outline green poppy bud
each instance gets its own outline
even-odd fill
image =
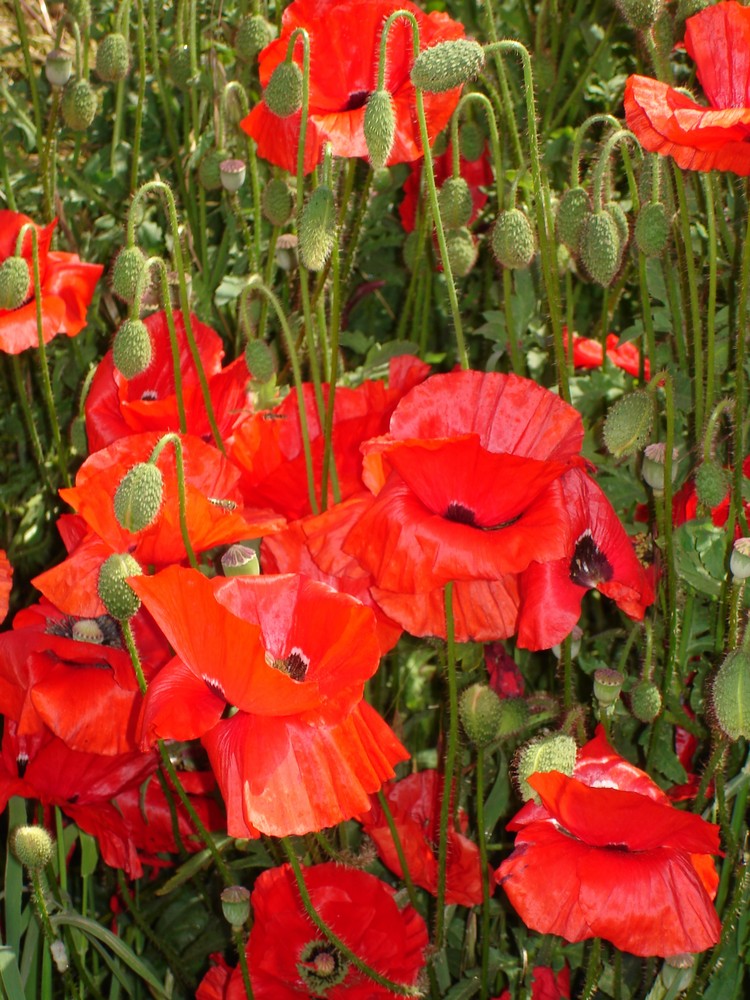
[[[652,27],[656,21],[663,8],[663,0],[616,0],[617,6],[624,17],[633,28],[637,30],[646,31]]]
[[[254,61],[256,57],[270,42],[274,35],[274,27],[260,15],[249,15],[242,18],[239,24],[235,41],[235,50],[239,59],[248,63]]]
[[[133,466],[122,479],[115,492],[113,504],[116,518],[121,527],[132,533],[137,533],[152,524],[156,519],[162,504],[164,487],[162,473],[153,462],[142,462]]]
[[[668,241],[670,230],[670,225],[665,206],[660,202],[653,202],[643,206],[639,212],[636,222],[634,235],[636,246],[643,255],[656,257],[661,255],[664,251]]]
[[[390,157],[394,142],[396,127],[396,122],[393,99],[389,91],[384,89],[373,92],[367,100],[364,117],[363,130],[371,165],[376,170],[384,166]]]
[[[300,68],[295,62],[282,62],[274,70],[263,93],[263,99],[269,111],[279,117],[284,118],[294,115],[302,107],[303,76]]]
[[[632,715],[641,722],[647,724],[653,722],[661,712],[663,704],[662,696],[658,686],[651,681],[641,680],[631,691],[629,695],[629,702]]]
[[[214,149],[206,153],[201,159],[198,166],[198,178],[199,182],[204,189],[208,191],[212,191],[221,189],[222,185],[220,165],[227,157],[227,151]]]
[[[459,144],[461,156],[466,160],[470,162],[475,162],[480,159],[484,151],[485,145],[485,135],[481,127],[475,122],[470,120],[462,123],[459,129]]]
[[[666,445],[662,442],[648,444],[644,449],[641,473],[644,480],[655,492],[663,491],[665,482],[666,452]],[[671,472],[671,480],[675,480],[677,473],[677,461],[679,453],[677,448],[673,448]]]
[[[478,249],[470,231],[466,227],[448,230],[445,234],[446,245],[449,263],[454,277],[461,278],[466,276],[473,268],[478,255]]]
[[[241,928],[247,920],[250,912],[250,891],[242,886],[236,885],[225,888],[220,895],[224,918],[236,929]]]
[[[410,76],[412,84],[421,90],[436,93],[441,93],[462,85],[476,78],[484,67],[485,57],[483,46],[469,39],[456,39],[438,43],[420,53],[413,65]]]
[[[0,309],[9,310],[15,310],[27,301],[31,288],[31,281],[28,263],[24,258],[17,256],[9,256],[0,265]]]
[[[612,283],[619,269],[622,256],[622,243],[617,223],[610,212],[602,210],[588,216],[584,221],[581,232],[579,250],[582,262],[593,281],[605,287]]]
[[[393,186],[393,175],[388,167],[381,167],[373,172],[372,186],[377,193],[387,193]]]
[[[499,264],[510,269],[520,269],[528,267],[533,259],[536,249],[534,232],[528,219],[524,212],[516,207],[499,214],[492,231],[491,242],[493,253]]]
[[[253,548],[237,543],[230,546],[221,558],[222,569],[226,577],[247,576],[255,576],[260,574],[260,567],[257,554]]]
[[[141,605],[140,599],[127,582],[128,577],[143,575],[139,564],[131,554],[112,554],[102,565],[100,569],[97,586],[98,595],[104,604],[108,614],[118,621],[128,620],[137,613]]]
[[[733,544],[733,549],[730,558],[729,568],[734,580],[740,582],[746,579],[750,578],[750,538],[746,537],[742,537],[735,540]]]
[[[493,690],[485,685],[476,683],[470,686],[463,691],[459,700],[459,717],[469,740],[477,747],[484,747],[493,741],[497,736],[501,712],[501,700]]]
[[[143,278],[145,268],[146,258],[140,247],[134,245],[123,247],[118,253],[113,265],[111,275],[112,291],[121,299],[129,305],[134,302],[138,289],[139,284]]]
[[[628,219],[626,214],[619,202],[611,201],[606,204],[605,209],[613,218],[617,227],[618,235],[620,239],[620,259],[630,238],[630,229]]]
[[[336,235],[336,212],[333,192],[326,185],[320,185],[311,194],[301,213],[298,232],[300,257],[305,267],[315,271],[322,269],[331,253]]]
[[[711,685],[711,704],[712,714],[720,730],[730,739],[750,738],[750,654],[741,648],[729,653],[716,674]]]
[[[123,322],[116,332],[113,344],[113,360],[115,368],[127,379],[131,379],[145,371],[151,362],[153,354],[153,348],[151,338],[147,328],[140,319],[128,319]]]
[[[23,825],[15,828],[11,833],[11,849],[18,860],[28,869],[39,871],[45,867],[52,857],[54,842],[48,831],[43,827],[39,826]]]
[[[71,77],[73,61],[71,55],[59,49],[56,49],[49,52],[45,61],[45,74],[49,83],[53,86],[59,87],[63,87],[67,84]]]
[[[644,447],[650,437],[653,421],[653,407],[650,395],[646,390],[639,390],[621,398],[608,412],[603,429],[604,444],[609,452],[616,457],[629,456]]]
[[[96,72],[101,79],[106,82],[118,82],[127,76],[130,63],[130,53],[126,38],[120,32],[114,32],[104,37],[100,43],[96,55]]]
[[[526,780],[533,774],[557,771],[568,776],[572,776],[576,760],[577,748],[574,738],[564,734],[556,734],[550,736],[537,738],[521,748],[515,759],[515,772],[520,794],[525,801],[532,799],[539,803],[539,797]]]
[[[64,90],[61,103],[61,112],[65,124],[74,131],[85,131],[93,122],[97,109],[97,97],[87,80],[82,79],[78,80],[70,80]]]
[[[175,86],[180,90],[187,90],[193,79],[190,50],[187,45],[176,45],[171,48],[168,58],[168,70],[169,76]]]
[[[261,383],[267,383],[272,379],[275,373],[275,368],[272,354],[267,344],[261,340],[249,340],[245,348],[245,359],[248,370],[254,380]]]
[[[243,160],[235,158],[224,159],[220,164],[220,177],[222,186],[228,193],[235,193],[240,190],[244,182],[246,174],[246,165]]]
[[[468,225],[473,211],[473,203],[470,189],[465,179],[461,177],[451,177],[445,180],[438,193],[438,203],[442,221],[445,229],[457,229]]]
[[[725,498],[729,490],[731,483],[729,472],[718,464],[715,460],[709,458],[698,467],[695,476],[695,485],[697,498],[702,505],[712,508],[720,504]]]
[[[497,735],[500,739],[508,739],[519,735],[525,727],[529,718],[529,707],[524,698],[501,698],[501,712]]]
[[[556,220],[556,233],[559,240],[574,253],[578,253],[584,222],[591,213],[591,201],[587,191],[582,187],[574,187],[564,193],[558,204]]]
[[[272,225],[282,227],[291,219],[294,207],[294,201],[292,193],[286,181],[278,178],[270,180],[264,189],[262,197],[262,207],[264,215]]]

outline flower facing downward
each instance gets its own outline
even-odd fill
[[[642,956],[666,956],[704,951],[718,942],[721,925],[712,903],[719,881],[711,855],[719,853],[719,827],[673,807],[665,793],[643,772],[612,751],[600,726],[594,739],[581,750],[571,778],[558,772],[536,773],[527,779],[541,799],[541,806],[528,801],[507,827],[517,832],[514,852],[499,867],[497,876],[511,902],[527,926],[543,934],[557,934],[572,943],[600,936],[621,950]]]
[[[637,75],[628,78],[624,98],[627,124],[648,151],[670,156],[684,169],[706,171],[717,169],[745,176],[750,174],[750,10],[731,0],[706,8],[686,21],[685,48],[696,64],[697,74],[709,103],[708,107],[696,103],[681,92],[660,81]]]

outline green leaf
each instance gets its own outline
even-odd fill
[[[676,568],[678,577],[699,593],[717,599],[726,576],[725,564],[726,536],[725,530],[716,526],[709,519],[697,519],[685,523],[674,532],[673,537]]]

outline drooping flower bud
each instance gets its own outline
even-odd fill
[[[220,165],[226,159],[228,155],[226,150],[211,149],[201,159],[198,166],[198,178],[199,182],[204,189],[208,191],[218,190],[222,187],[222,183]]]
[[[295,114],[302,107],[303,81],[302,70],[295,62],[282,62],[274,70],[263,93],[263,99],[270,112],[281,118],[285,118]]]
[[[624,17],[633,28],[637,30],[646,31],[652,27],[656,21],[663,8],[663,0],[616,0],[617,6]]]
[[[375,171],[384,166],[390,157],[394,142],[396,129],[396,120],[392,96],[388,90],[384,89],[374,91],[367,100],[364,117],[363,130],[369,157],[372,166]]]
[[[137,533],[152,524],[158,515],[163,499],[163,476],[157,465],[151,462],[141,462],[133,466],[122,479],[115,492],[113,504],[116,518],[121,527],[132,533]]]
[[[473,268],[478,255],[478,249],[473,237],[468,228],[463,228],[449,230],[445,233],[445,237],[449,263],[454,276],[460,278],[465,277]]]
[[[501,700],[493,690],[486,685],[475,683],[463,691],[459,700],[459,717],[468,738],[474,745],[481,748],[487,745],[497,738],[501,712]]]
[[[711,685],[711,699],[712,713],[720,730],[730,739],[750,738],[750,654],[743,649],[738,649],[729,653],[716,674]]]
[[[587,216],[581,229],[579,251],[583,263],[592,280],[606,288],[612,283],[620,267],[622,244],[617,223],[610,212],[603,209]]]
[[[622,398],[608,411],[603,430],[604,443],[608,451],[615,457],[629,456],[644,447],[650,437],[653,421],[653,404],[649,393],[644,390],[638,390]]]
[[[245,350],[245,359],[248,370],[254,380],[261,383],[267,383],[272,379],[275,373],[275,367],[273,357],[267,344],[262,340],[248,340]]]
[[[249,15],[242,18],[239,24],[235,41],[235,50],[239,59],[245,62],[252,62],[261,50],[269,44],[274,35],[274,27],[260,15]]]
[[[750,578],[750,538],[746,537],[742,537],[735,540],[733,544],[733,549],[730,558],[729,568],[734,580],[740,582],[746,579]]]
[[[591,213],[591,202],[588,192],[582,187],[574,187],[564,193],[558,205],[556,219],[556,233],[559,240],[575,254],[579,251],[582,230],[586,219]]]
[[[93,122],[97,109],[97,96],[86,79],[69,80],[64,90],[61,105],[61,113],[66,125],[74,131],[85,131]]]
[[[145,371],[151,362],[153,354],[153,347],[148,329],[140,319],[128,319],[123,322],[116,332],[113,344],[113,362],[118,371],[127,379],[131,379]]]
[[[137,613],[141,605],[141,600],[126,581],[130,577],[142,575],[143,571],[136,559],[128,553],[112,554],[101,566],[97,586],[97,591],[109,614],[118,621],[128,620]]]
[[[438,203],[442,221],[445,229],[457,229],[468,225],[473,211],[473,203],[470,189],[465,179],[461,177],[449,177],[443,183],[438,193]]]
[[[168,70],[169,76],[175,86],[180,90],[186,90],[190,85],[193,79],[190,50],[187,45],[175,45],[170,50],[168,58]]]
[[[615,222],[620,242],[619,251],[620,262],[630,237],[630,225],[626,214],[620,203],[616,201],[609,201],[605,206],[605,211],[609,213]]]
[[[641,472],[643,480],[655,491],[663,491],[665,482],[666,446],[663,442],[658,442],[647,445],[644,449]],[[672,456],[671,479],[675,480],[677,473],[677,461],[679,453],[677,448],[673,448]]]
[[[272,225],[282,227],[291,219],[294,206],[293,196],[288,184],[280,178],[276,178],[269,181],[264,189],[262,197],[262,207],[264,215]]]
[[[625,677],[619,672],[613,669],[603,668],[595,671],[593,677],[594,681],[593,688],[594,695],[601,709],[610,709],[618,701]]]
[[[520,269],[528,267],[533,259],[536,249],[534,232],[528,219],[524,212],[517,207],[500,213],[493,228],[491,240],[493,253],[498,263],[507,268]]]
[[[40,826],[23,825],[15,828],[11,833],[11,848],[15,856],[26,868],[37,871],[43,869],[52,857],[54,843],[52,837],[44,827]]]
[[[111,274],[112,290],[117,296],[129,305],[133,303],[144,274],[146,258],[141,248],[136,245],[123,247],[117,255],[113,265]]]
[[[667,245],[670,231],[670,226],[665,207],[661,202],[653,202],[643,206],[640,210],[636,221],[634,237],[638,250],[648,257],[658,257],[663,253]]]
[[[71,77],[73,61],[72,56],[62,50],[56,49],[49,52],[45,61],[45,74],[48,81],[52,86],[63,87],[67,84]]]
[[[464,159],[470,162],[475,162],[480,159],[484,151],[485,143],[485,135],[479,124],[473,121],[469,120],[462,123],[459,129],[459,140],[460,152]]]
[[[331,253],[336,235],[336,212],[333,192],[326,185],[320,185],[312,192],[301,213],[298,232],[300,257],[305,267],[315,271],[322,269]]]
[[[439,43],[421,52],[415,61],[410,74],[411,82],[416,88],[433,93],[441,93],[462,85],[476,78],[483,68],[485,61],[484,48],[478,43],[469,39],[456,39]]]
[[[385,193],[391,190],[393,186],[393,175],[389,168],[385,166],[373,171],[372,185],[374,190],[378,193]]]
[[[729,472],[713,459],[709,458],[698,467],[695,476],[696,497],[700,503],[712,508],[719,505],[725,498],[729,490],[731,484]]]
[[[222,911],[225,919],[235,929],[241,928],[247,920],[250,912],[250,891],[243,886],[235,885],[224,889],[221,894]]]
[[[28,264],[24,258],[17,256],[9,256],[0,265],[0,309],[11,310],[17,309],[27,301],[31,287],[31,281]]]
[[[118,82],[127,76],[130,63],[130,54],[126,38],[120,32],[114,32],[104,37],[99,44],[96,55],[96,72],[101,79],[106,82]]]
[[[257,554],[254,549],[236,542],[228,548],[221,558],[222,569],[226,577],[247,576],[255,576],[260,574],[260,567]]]
[[[663,703],[662,695],[657,685],[651,681],[643,679],[629,693],[630,710],[634,717],[640,721],[647,724],[653,722],[661,712]]]
[[[527,779],[534,773],[545,773],[551,771],[557,771],[568,776],[572,775],[576,760],[577,747],[574,739],[570,736],[560,733],[545,737],[540,737],[523,746],[515,757],[515,771],[520,794],[525,801],[532,799],[539,802],[538,796],[528,783]]]
[[[246,165],[244,161],[236,158],[232,158],[221,161],[220,165],[220,178],[222,187],[230,193],[235,193],[240,190],[244,182],[246,174]]]

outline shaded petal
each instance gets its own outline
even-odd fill
[[[710,103],[716,108],[750,108],[750,10],[736,2],[724,2],[704,9],[686,21],[685,48],[696,64],[698,78]]]

